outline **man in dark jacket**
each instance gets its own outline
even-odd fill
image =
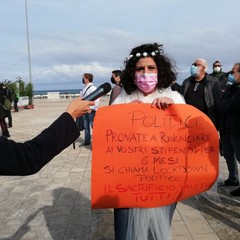
[[[240,162],[240,63],[235,63],[228,77],[229,80],[232,84],[226,91],[223,96],[219,103],[217,108],[221,115],[220,131],[223,150],[223,156],[225,157],[229,172],[229,178],[224,182],[225,186],[239,186],[239,179],[237,162]],[[240,196],[240,187],[230,193],[233,196]]]
[[[218,118],[216,108],[216,103],[220,100],[221,96],[221,89],[220,82],[213,77],[206,73],[208,65],[206,60],[201,58],[197,58],[192,65],[190,70],[191,76],[183,81],[182,86],[182,90],[181,90],[187,104],[189,104],[197,108],[208,116],[212,121],[218,129]]]
[[[24,143],[17,143],[5,137],[0,136],[0,175],[28,175],[36,173],[54,157],[76,140],[79,135],[79,132],[75,123],[74,119],[80,116],[86,114],[90,110],[90,106],[94,106],[94,102],[90,101],[83,101],[79,98],[72,101],[66,111],[46,129],[41,133],[37,136],[31,140]]]
[[[223,72],[222,69],[222,65],[220,61],[215,61],[213,64],[213,71],[210,75],[214,77],[220,82],[221,86],[222,93],[223,92],[225,92],[228,80],[227,82],[227,73]]]

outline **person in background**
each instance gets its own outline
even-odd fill
[[[218,110],[221,115],[220,130],[221,141],[223,150],[223,155],[226,160],[227,165],[229,173],[228,179],[225,180],[223,186],[239,186],[239,178],[237,162],[240,163],[240,63],[235,63],[231,71],[228,76],[228,81],[232,83],[227,89],[222,98],[218,104]],[[233,196],[240,196],[240,187],[230,193]]]
[[[112,103],[120,93],[122,89],[121,83],[122,71],[120,70],[113,70],[112,73],[111,79],[111,83],[115,84],[115,85],[112,89],[110,96],[109,103],[110,106]]]
[[[91,144],[91,128],[93,128],[93,123],[96,111],[97,111],[100,99],[96,99],[98,100],[95,100],[95,104],[93,107],[92,105],[88,112],[88,113],[83,116],[83,121],[85,137],[84,143],[83,143],[79,146],[86,146]],[[85,86],[80,94],[83,98],[87,96],[96,90],[96,88],[93,84],[93,75],[90,73],[84,73],[83,76],[82,81]]]
[[[13,99],[12,98],[12,93],[8,87],[6,85],[6,96],[8,100],[12,103]],[[8,113],[8,117],[7,115],[8,121],[8,128],[11,128],[12,126],[12,120],[11,109],[7,111]]]
[[[222,69],[222,65],[220,61],[215,61],[213,64],[213,71],[210,75],[214,77],[220,82],[221,86],[222,93],[223,92],[226,90],[227,82],[228,82],[227,73],[223,72]]]
[[[90,107],[94,105],[94,102],[90,101],[82,101],[79,97],[70,103],[66,111],[56,120],[47,128],[37,136],[30,140],[23,143],[18,143],[12,140],[10,140],[4,137],[0,137],[0,154],[1,158],[0,165],[0,175],[30,175],[36,173],[54,157],[76,140],[79,136],[79,132],[77,128],[74,120],[81,115],[85,114],[89,111]]]
[[[5,110],[3,106],[4,104],[5,99],[7,96],[7,90],[5,85],[1,83],[0,86],[0,124],[2,132],[2,136],[7,138],[10,137],[9,130],[8,132],[7,124],[5,120],[5,118],[7,118],[9,114],[7,110]]]
[[[19,111],[18,103],[19,101],[19,95],[18,91],[17,91],[14,96],[13,100],[14,104],[14,111],[17,112]]]
[[[125,62],[125,69],[123,70],[122,81],[123,88],[121,92],[112,104],[135,103],[139,104],[146,103],[151,103],[152,107],[156,107],[162,111],[170,105],[177,103],[185,103],[183,97],[176,91],[172,91],[170,87],[169,87],[176,74],[177,74],[171,62],[163,53],[162,45],[156,43],[152,44],[144,44],[132,49],[129,57]],[[115,236],[116,240],[137,239],[146,240],[150,237],[155,240],[160,239],[170,239],[170,226],[176,205],[175,203],[168,206],[154,208],[140,209],[142,208],[118,209],[114,209],[114,220]]]
[[[183,81],[182,86],[182,90],[181,90],[187,104],[189,104],[195,107],[207,115],[211,120],[214,124],[218,130],[218,125],[219,117],[216,110],[216,104],[220,99],[222,94],[220,82],[212,76],[207,73],[208,64],[206,60],[202,58],[197,58],[191,66],[190,70],[191,76]]]

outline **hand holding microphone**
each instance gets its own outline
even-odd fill
[[[111,90],[111,86],[109,83],[105,83],[101,85],[96,89],[96,90],[87,96],[81,99],[81,100],[77,99],[71,102],[66,111],[75,119],[78,117],[91,112],[91,108],[90,107],[94,105],[94,103],[93,101],[106,94]],[[82,100],[85,100],[85,102],[83,101]]]

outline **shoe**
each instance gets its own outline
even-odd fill
[[[83,146],[87,146],[91,144],[87,142],[85,142],[81,144],[80,143],[79,147]]]
[[[231,196],[240,196],[240,187],[235,190],[231,192],[230,193]]]
[[[225,180],[223,185],[221,186],[239,186],[239,181],[235,182],[233,182],[227,179],[228,180]]]

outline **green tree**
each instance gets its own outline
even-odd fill
[[[25,87],[25,93],[27,97],[28,95],[29,99],[29,104],[32,105],[33,103],[33,86],[32,82],[30,82],[26,84]]]
[[[32,105],[33,103],[33,86],[32,82],[30,82],[26,84],[20,76],[18,76],[15,82],[12,82],[6,79],[2,82],[7,85],[9,90],[10,90],[12,94],[12,98],[15,98],[17,94],[20,96],[28,96],[29,98],[29,105]]]
[[[25,89],[25,82],[21,80],[19,80],[19,95],[22,96],[26,96]]]
[[[16,83],[10,81],[10,80],[4,79],[6,80],[2,83],[5,84],[10,92],[11,96],[12,101],[13,100],[18,92],[18,88],[16,84]]]

